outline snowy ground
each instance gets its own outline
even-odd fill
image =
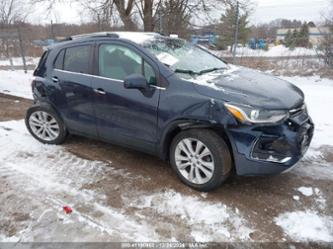
[[[317,56],[319,52],[314,49],[310,49],[299,47],[297,47],[291,50],[283,45],[277,45],[279,46],[274,46],[269,48],[267,51],[263,50],[254,50],[247,47],[238,47],[236,51],[237,56],[242,57],[289,57],[310,56]],[[211,51],[215,54],[222,57],[231,56],[233,55],[228,51]]]
[[[29,65],[37,65],[38,62],[40,58],[34,57],[26,57],[26,64]],[[22,66],[23,64],[23,62],[22,57],[13,57],[12,60],[13,65],[16,66]],[[0,66],[11,66],[10,59],[6,58],[0,58]]]
[[[7,208],[18,208],[29,200],[30,205],[24,208],[26,214],[21,217],[22,228],[16,232],[14,236],[2,240],[39,241],[79,241],[84,240],[91,241],[176,241],[178,235],[170,230],[170,235],[156,232],[157,228],[165,226],[163,223],[150,218],[157,215],[161,218],[166,217],[180,217],[182,229],[190,229],[188,238],[194,238],[200,241],[224,241],[240,239],[248,240],[252,230],[239,212],[235,211],[219,202],[209,202],[197,197],[182,195],[171,189],[155,193],[136,192],[134,196],[124,193],[122,197],[126,207],[136,210],[133,214],[129,213],[124,209],[116,209],[108,206],[105,194],[100,190],[90,190],[89,185],[107,176],[121,178],[123,182],[144,181],[149,185],[149,181],[142,176],[137,176],[123,170],[116,169],[106,163],[82,159],[68,152],[60,146],[51,146],[43,145],[36,141],[28,134],[22,121],[0,122],[0,182],[5,181],[10,184],[0,196],[3,211]],[[73,214],[69,215],[60,212],[65,204],[74,208]],[[7,215],[1,213],[2,222],[7,219]],[[19,191],[25,197],[15,197]],[[8,224],[14,221],[9,220]]]
[[[28,71],[26,75],[23,71],[17,71],[3,70],[1,71],[0,72],[0,92],[25,98],[32,99],[31,83],[33,78],[32,71]]]
[[[182,185],[165,163],[149,156],[96,142],[74,138],[62,146],[49,146],[40,144],[29,135],[25,128],[23,120],[0,122],[0,204],[0,241],[205,241],[316,241],[333,242],[333,192],[333,119],[330,115],[330,110],[333,106],[333,81],[315,77],[282,77],[298,86],[304,91],[309,111],[316,125],[315,135],[312,145],[304,159],[291,172],[272,178],[249,178],[233,179],[216,192],[205,194],[195,192]],[[0,71],[0,92],[27,98],[31,98],[30,88],[31,76],[19,71]],[[73,214],[66,215],[62,209],[67,205],[73,208]],[[1,109],[10,108],[10,105],[2,104]]]

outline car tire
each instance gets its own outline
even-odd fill
[[[36,139],[41,142],[45,144],[60,144],[64,142],[67,136],[67,131],[63,121],[59,116],[52,108],[45,106],[41,106],[33,106],[28,109],[26,114],[25,121],[26,126],[31,135]]]
[[[214,131],[206,129],[190,129],[192,130],[187,130],[180,133],[172,140],[170,151],[170,160],[173,168],[182,182],[194,189],[205,192],[213,190],[219,187],[228,177],[231,172],[232,166],[232,162],[230,152],[228,147],[224,140]]]

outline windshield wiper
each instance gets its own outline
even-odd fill
[[[200,73],[201,72],[196,72],[192,70],[180,69],[175,69],[174,72],[177,73],[181,73],[193,75],[199,75]]]
[[[225,68],[223,67],[219,68],[214,68],[203,70],[199,72],[200,75],[203,74],[215,71],[220,70]]]
[[[225,68],[223,67],[219,68],[213,68],[204,70],[197,72],[192,70],[180,69],[175,69],[174,72],[179,73],[183,73],[193,75],[200,75],[211,72],[223,69]]]

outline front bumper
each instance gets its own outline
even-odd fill
[[[289,169],[301,159],[309,146],[313,136],[314,125],[305,108],[304,110],[290,116],[290,118],[281,124],[277,125],[257,125],[234,127],[229,127],[228,131],[228,135],[232,145],[235,166],[237,175],[265,175],[278,174]]]

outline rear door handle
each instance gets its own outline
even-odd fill
[[[59,81],[58,77],[57,76],[53,76],[52,79],[52,80],[54,83],[58,83]]]
[[[101,95],[105,95],[107,93],[103,90],[105,89],[99,88],[98,89],[94,89],[94,92]]]

